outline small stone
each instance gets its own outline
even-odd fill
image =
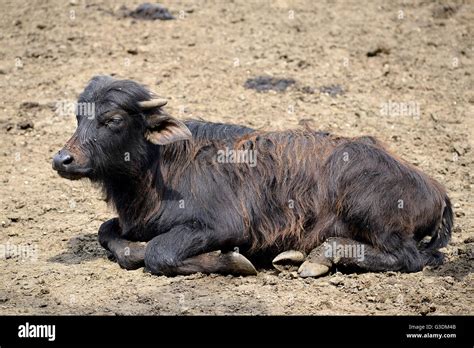
[[[343,279],[342,277],[336,276],[334,277],[330,279],[329,278],[329,282],[331,285],[338,286],[342,285],[344,284]]]
[[[23,130],[32,129],[34,128],[34,123],[32,121],[28,120],[22,120],[24,121],[20,121],[17,125],[18,128]]]
[[[315,89],[313,87],[309,86],[305,86],[301,88],[301,91],[304,93],[309,94],[313,94],[315,93]]]
[[[0,303],[4,303],[8,301],[10,299],[5,295],[0,295]]]
[[[426,315],[435,311],[436,309],[437,308],[433,305],[424,305],[420,306],[418,311],[422,316],[426,316]]]
[[[343,95],[344,93],[344,91],[340,85],[329,85],[327,86],[321,86],[319,89],[321,93],[326,94],[327,94],[332,97],[335,97],[339,95]]]
[[[14,128],[14,124],[12,123],[6,123],[8,124],[4,125],[5,130],[8,132],[12,129]]]
[[[20,104],[20,108],[25,109],[30,109],[37,108],[41,105],[37,102],[33,101],[25,101]]]
[[[10,221],[15,223],[20,221],[20,216],[16,214],[13,214],[9,216],[8,217]]]
[[[463,243],[467,244],[470,243],[474,243],[474,236],[469,236],[471,237],[466,237],[468,238],[464,239]]]
[[[387,48],[382,46],[380,46],[371,50],[366,53],[367,57],[374,57],[378,56],[382,54],[384,54],[388,55],[390,52],[391,51]]]
[[[171,20],[175,19],[168,9],[159,4],[141,3],[136,9],[132,11],[128,11],[125,15],[133,18],[143,20]]]
[[[269,276],[265,276],[264,281],[263,279],[263,284],[266,285],[276,285],[277,283],[276,279],[274,278],[276,277]]]

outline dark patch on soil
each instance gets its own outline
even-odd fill
[[[248,89],[254,89],[259,92],[265,92],[271,90],[280,92],[284,92],[288,87],[296,83],[295,79],[287,78],[277,78],[269,76],[260,76],[248,79],[243,86]]]

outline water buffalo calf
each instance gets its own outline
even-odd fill
[[[164,111],[165,102],[136,82],[97,75],[89,83],[79,98],[79,105],[94,106],[83,110],[94,110],[93,115],[86,115],[78,109],[77,118],[78,126],[73,136],[54,157],[53,167],[63,177],[70,179],[88,178],[102,187],[108,201],[117,211],[118,217],[105,222],[99,229],[99,243],[111,252],[119,264],[126,269],[134,269],[144,266],[154,274],[174,275],[198,272],[211,273],[256,274],[253,263],[272,260],[276,267],[291,264],[299,266],[298,272],[302,277],[323,275],[334,267],[349,271],[419,271],[426,265],[439,265],[444,259],[438,249],[446,246],[450,238],[453,221],[450,200],[440,184],[406,162],[389,153],[379,141],[371,137],[346,138],[306,129],[277,132],[261,131],[241,126],[192,120],[181,122]]]

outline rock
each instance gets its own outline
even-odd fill
[[[305,86],[301,88],[301,92],[308,94],[313,94],[315,93],[315,89],[310,86]]]
[[[343,278],[339,276],[335,276],[331,278],[330,277],[329,282],[330,284],[336,286],[340,286],[344,284]]]
[[[452,144],[452,151],[456,152],[459,156],[462,156],[468,152],[469,152],[471,148],[469,144],[468,143],[456,142]]]
[[[456,211],[455,212],[455,216],[457,217],[461,217],[465,216],[465,213],[462,211],[458,211],[460,210]]]
[[[444,4],[438,6],[433,9],[432,14],[433,18],[440,19],[447,19],[454,15],[457,11],[458,11],[459,7],[452,5],[448,4]]]
[[[24,121],[20,121],[17,125],[18,128],[23,130],[32,129],[34,128],[34,123],[30,120],[22,120]]]
[[[339,95],[343,95],[344,93],[344,91],[340,85],[330,85],[326,86],[321,86],[319,89],[321,93],[330,95],[331,97],[335,97]]]
[[[132,55],[136,55],[138,54],[138,50],[134,48],[129,48],[131,49],[127,49],[127,53],[128,53]]]
[[[463,243],[467,244],[470,243],[474,243],[474,236],[469,236],[471,237],[466,237],[468,238],[464,239]]]
[[[433,305],[424,305],[420,306],[418,311],[422,316],[426,316],[427,314],[432,313],[436,311],[436,307]]]
[[[4,303],[8,301],[10,299],[5,295],[0,295],[0,303]]]
[[[19,222],[20,220],[20,216],[14,213],[13,213],[9,216],[8,217],[10,221],[11,219],[11,222]]]
[[[4,129],[8,132],[12,129],[14,128],[14,124],[10,122],[8,123],[5,125],[4,124]]]
[[[7,218],[3,219],[2,218],[1,225],[4,229],[5,228],[10,226],[11,224],[11,220]]]
[[[390,54],[390,50],[386,47],[382,46],[379,46],[371,50],[366,53],[367,57],[374,57],[378,56],[382,54],[386,54],[386,55]]]
[[[244,87],[248,89],[253,89],[259,92],[264,92],[272,90],[279,92],[283,92],[290,86],[296,83],[295,79],[287,78],[279,78],[268,76],[258,76],[254,78],[250,78],[245,82]]]
[[[300,60],[297,64],[297,67],[301,69],[304,69],[311,66],[311,64],[304,60]]]
[[[298,272],[294,271],[292,272],[290,272],[290,276],[294,279],[300,278],[298,274]]]
[[[20,108],[23,109],[31,109],[40,107],[40,104],[38,102],[30,101],[25,101],[20,104]]]
[[[277,281],[275,277],[269,276],[265,276],[263,280],[263,285],[276,285],[277,283]]]
[[[125,16],[133,18],[143,20],[172,20],[176,18],[171,14],[169,10],[163,6],[159,4],[143,3],[138,6],[135,10],[131,11],[125,11]]]

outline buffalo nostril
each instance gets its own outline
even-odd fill
[[[73,163],[74,159],[74,158],[69,152],[62,150],[55,155],[53,159],[53,168],[57,170],[64,170],[68,169],[66,167],[72,163]]]
[[[64,157],[62,163],[63,165],[67,165],[72,163],[73,161],[73,157],[71,155],[67,155],[65,156]]]

